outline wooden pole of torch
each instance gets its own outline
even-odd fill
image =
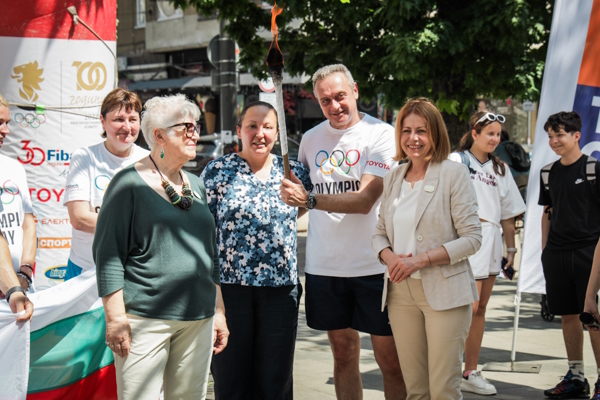
[[[291,179],[290,175],[290,171],[288,149],[287,131],[285,119],[285,115],[283,99],[282,86],[282,71],[279,73],[271,73],[272,78],[276,89],[275,91],[276,95],[276,107],[278,116],[279,136],[281,148],[281,152],[284,164],[284,174],[286,179]]]

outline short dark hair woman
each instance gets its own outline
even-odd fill
[[[76,150],[72,155],[67,178],[63,203],[68,209],[72,231],[71,247],[64,282],[81,274],[83,270],[95,268],[92,252],[92,246],[99,211],[102,205],[105,191],[110,181],[118,171],[148,155],[148,151],[134,144],[140,132],[142,104],[136,93],[120,88],[112,90],[104,99],[101,108],[100,115],[103,131],[101,135],[105,140],[97,144]]]
[[[280,198],[279,187],[284,176],[283,159],[270,153],[278,138],[278,123],[276,111],[269,103],[253,102],[243,108],[237,127],[238,136],[242,143],[242,150],[238,153],[230,154],[209,163],[201,176],[207,189],[208,204],[216,223],[222,291],[231,338],[226,351],[214,357],[211,369],[215,382],[216,399],[291,399],[293,395],[293,361],[298,319],[298,311],[302,289],[299,280],[296,255],[296,217],[307,211],[288,206]],[[290,161],[291,171],[309,189],[311,185],[307,169],[299,162]]]

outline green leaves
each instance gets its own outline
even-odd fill
[[[400,107],[408,97],[430,96],[443,112],[458,118],[470,113],[474,99],[481,95],[502,98],[510,97],[538,100],[550,26],[552,5],[548,0],[383,0],[286,0],[284,11],[277,19],[280,31],[279,42],[285,57],[285,69],[290,74],[310,74],[323,65],[341,62],[348,66],[358,84],[361,98],[372,98],[380,94],[388,106]],[[219,11],[219,15],[229,21],[227,32],[240,44],[240,66],[257,75],[265,74],[268,45],[258,32],[270,29],[270,13],[253,0],[174,0],[174,4],[195,6],[204,15]]]
[[[454,99],[450,99],[446,98],[446,93],[441,93],[436,101],[436,105],[440,112],[445,113],[452,115],[458,115],[460,103]]]

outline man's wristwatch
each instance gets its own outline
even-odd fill
[[[306,207],[309,211],[310,210],[314,209],[317,203],[315,196],[313,193],[309,193],[309,197],[307,199],[306,203]]]

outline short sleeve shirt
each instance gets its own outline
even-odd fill
[[[505,164],[505,175],[496,174],[491,158],[482,164],[468,149],[465,153],[469,157],[470,163],[469,167],[471,180],[474,186],[477,198],[478,206],[478,213],[480,218],[493,224],[499,227],[502,220],[512,218],[526,212],[526,206],[521,196],[513,177],[507,164]],[[449,158],[454,161],[461,162],[460,154],[452,153]]]
[[[310,169],[310,177],[316,194],[339,194],[359,191],[362,178],[365,174],[382,177],[398,163],[393,160],[396,150],[394,127],[368,115],[363,114],[360,122],[345,130],[334,129],[327,120],[307,132],[302,139],[299,152],[299,160]],[[374,256],[371,244],[371,240],[377,222],[380,200],[378,198],[368,214],[347,214],[330,212],[313,209],[309,213],[309,223],[307,240],[305,272],[315,275],[338,277],[356,277],[374,275],[383,273],[385,268]]]
[[[297,264],[297,227],[296,220],[298,209],[287,205],[281,200],[280,191],[281,180],[284,176],[283,159],[277,155],[273,160],[273,165],[268,179],[264,184],[256,178],[245,160],[234,153],[210,162],[200,176],[206,188],[208,206],[215,219],[217,234],[221,284],[237,284],[245,286],[278,287],[299,284]],[[301,163],[290,160],[290,169],[307,190],[311,191],[311,184],[307,169]]]
[[[586,171],[587,155],[583,154],[575,163],[566,166],[561,164],[560,160],[553,163],[548,180],[549,189],[545,188],[540,175],[540,192],[538,204],[544,206],[552,207],[550,230],[547,243],[547,247],[559,250],[567,250],[585,247],[596,244],[600,236],[600,197],[600,162],[595,163],[596,182],[593,186],[587,180]],[[547,214],[542,217],[547,219]]]
[[[125,167],[130,165],[149,154],[148,151],[134,144],[130,157],[118,157],[108,151],[105,146],[104,141],[95,145],[79,149],[73,153],[68,174],[63,205],[73,201],[86,201],[90,203],[90,211],[98,213],[102,205],[105,191],[115,174]],[[85,270],[94,267],[92,252],[92,245],[94,234],[72,228],[72,245],[69,260],[79,267]]]
[[[12,264],[15,271],[19,271],[23,249],[23,220],[26,213],[33,213],[31,199],[24,168],[18,161],[0,154],[0,228],[8,243]]]

